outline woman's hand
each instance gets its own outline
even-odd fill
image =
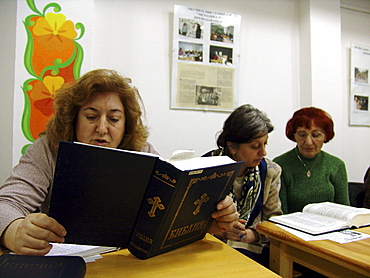
[[[17,254],[32,255],[45,255],[51,250],[52,246],[50,242],[62,243],[66,234],[66,229],[54,219],[42,213],[34,213],[27,216],[23,219],[18,219],[12,222],[7,228],[3,234],[2,238],[2,245],[13,251]]]
[[[224,233],[223,236],[226,239],[230,240],[243,242],[247,243],[251,243],[257,241],[258,241],[259,237],[258,233],[253,229],[247,228],[245,226],[246,222],[247,221],[243,219],[239,219],[239,221],[235,223],[232,229],[227,232]]]
[[[225,232],[233,228],[234,222],[238,221],[239,215],[237,211],[236,207],[231,197],[227,196],[226,197],[226,198],[218,203],[217,206],[217,211],[216,211],[211,215],[214,219],[208,231],[209,233],[213,233],[215,234]]]

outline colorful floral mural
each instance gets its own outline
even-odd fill
[[[85,29],[83,24],[79,23],[74,23],[70,20],[68,20],[66,15],[60,13],[62,9],[60,5],[56,3],[49,3],[43,8],[42,12],[37,9],[34,0],[26,0],[28,7],[35,13],[26,17],[23,22],[27,33],[27,41],[24,54],[24,65],[27,71],[32,77],[24,82],[22,88],[24,95],[24,106],[22,118],[22,131],[26,139],[31,142],[37,139],[40,133],[44,131],[50,117],[54,115],[53,106],[54,99],[58,89],[64,84],[79,78],[84,53],[82,47],[77,41],[84,35]],[[21,152],[24,153],[26,145]]]

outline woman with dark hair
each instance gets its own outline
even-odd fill
[[[266,147],[268,139],[268,134],[273,131],[273,126],[267,116],[262,112],[251,105],[247,104],[239,107],[227,118],[223,126],[223,130],[219,135],[217,141],[218,149],[208,152],[205,156],[227,155],[236,161],[244,161],[242,168],[235,181],[229,196],[232,197],[237,206],[237,209],[240,215],[239,220],[231,231],[215,235],[219,238],[226,241],[229,245],[263,265],[268,267],[269,250],[268,245],[268,239],[256,231],[255,227],[260,223],[267,220],[272,216],[282,214],[279,197],[281,168],[275,163],[265,158],[266,154]]]
[[[67,84],[57,92],[54,103],[55,114],[47,126],[46,131],[27,148],[26,152],[21,158],[18,165],[13,168],[11,175],[0,188],[0,224],[1,246],[9,249],[18,254],[37,255],[46,255],[52,247],[51,242],[62,243],[67,232],[63,226],[54,219],[46,215],[50,201],[59,140],[72,142],[76,141],[93,145],[152,153],[157,153],[151,144],[147,143],[148,131],[141,118],[143,109],[141,98],[136,88],[130,85],[131,80],[123,77],[115,71],[111,70],[100,69],[88,72],[73,84]],[[217,205],[217,210],[211,215],[214,219],[208,232],[213,233],[228,231],[238,219],[236,208],[231,198],[227,197]]]
[[[275,158],[273,161],[279,164],[282,168],[280,197],[284,213],[291,213],[301,211],[306,204],[327,201],[349,205],[348,184],[346,169],[344,162],[340,159],[321,150],[324,144],[330,141],[334,136],[334,124],[329,114],[323,110],[313,107],[308,107],[296,111],[286,125],[286,137],[298,144],[295,148]]]

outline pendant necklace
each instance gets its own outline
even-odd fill
[[[317,161],[317,158],[316,160],[312,166],[311,169],[309,169],[298,154],[296,154],[298,158],[306,169],[307,171],[306,175],[307,175],[308,178],[310,178],[312,174],[311,171],[315,165]]]

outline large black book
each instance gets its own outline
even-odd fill
[[[60,142],[55,171],[49,214],[67,229],[66,243],[84,244],[128,248],[137,258],[145,259],[175,249],[203,238],[212,221],[211,214],[216,208],[217,203],[227,195],[242,164],[227,157],[205,157],[171,161],[167,161],[159,156],[145,153],[106,148],[77,143]]]
[[[85,276],[86,270],[86,265],[83,258],[76,256],[38,256],[22,255],[4,254],[0,256],[0,277],[5,278],[51,278],[49,277],[58,278],[81,278]]]

